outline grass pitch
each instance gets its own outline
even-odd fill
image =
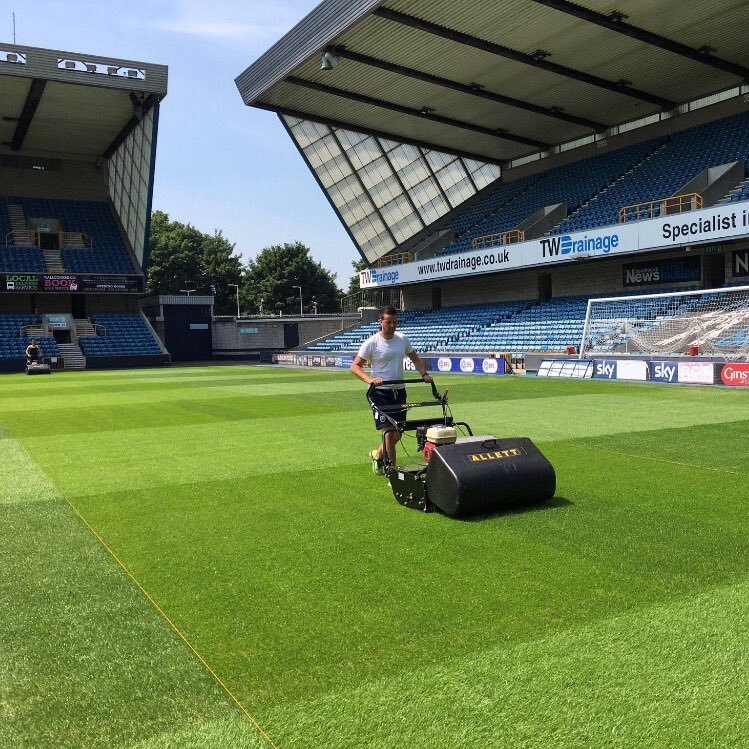
[[[523,747],[723,747],[749,744],[746,696],[749,691],[749,394],[725,389],[507,378],[445,377],[455,415],[481,432],[533,438],[558,471],[557,497],[543,509],[462,522],[397,506],[384,480],[371,474],[365,455],[377,442],[360,383],[345,373],[266,368],[210,367],[0,378],[0,566],[0,746],[15,747],[258,748],[270,745],[123,570],[125,566],[280,749]]]

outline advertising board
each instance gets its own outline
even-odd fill
[[[722,366],[720,375],[722,383],[728,386],[732,386],[749,387],[749,363],[728,363]]]
[[[696,361],[680,361],[677,366],[678,368],[678,382],[681,384],[715,384],[715,377],[714,365],[712,362]]]
[[[16,273],[0,274],[0,291],[21,292],[77,293],[81,292],[94,293],[141,293],[144,289],[144,276],[87,275]]]
[[[536,376],[543,377],[555,377],[579,379],[591,378],[593,376],[594,364],[593,360],[549,359],[542,361]]]
[[[677,362],[673,361],[650,361],[650,367],[651,375],[650,379],[655,382],[674,383],[678,383],[678,369]]]
[[[623,255],[646,250],[660,250],[732,239],[749,235],[749,200],[664,217],[609,226],[585,232],[552,236],[510,244],[380,268],[367,269],[360,273],[360,284],[362,288],[394,286],[482,274],[526,267],[545,266],[581,258],[591,259]],[[740,254],[740,260],[734,259],[734,272],[738,267],[743,275],[749,275],[749,259]]]
[[[629,263],[622,266],[622,283],[625,288],[666,284],[696,282],[701,280],[701,257],[697,255],[692,255],[688,257],[656,260],[649,262],[645,260],[635,263]]]

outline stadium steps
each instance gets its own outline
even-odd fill
[[[74,319],[74,326],[75,334],[77,337],[82,336],[93,336],[97,335],[97,331],[96,326],[92,323],[90,319],[87,318],[83,319]]]
[[[82,370],[86,368],[85,358],[78,344],[72,342],[70,343],[59,343],[58,347],[60,354],[64,359],[65,369],[70,370]]]
[[[43,252],[44,262],[48,271],[51,273],[65,273],[66,269],[63,263],[60,250],[56,249],[44,249]]]
[[[731,190],[727,194],[725,197],[718,201],[718,205],[724,205],[729,203],[747,199],[749,196],[749,177],[747,177]]]
[[[26,232],[28,227],[24,210],[22,206],[17,204],[7,204],[6,208],[10,224],[11,229],[14,234]]]
[[[669,145],[666,141],[641,159],[623,174],[606,186],[602,190],[569,214],[562,222],[547,233],[550,234],[557,233],[565,230],[564,224],[575,217],[575,215],[582,211],[599,199],[605,197],[607,193],[619,184],[630,177],[634,172],[650,160],[655,157]]]

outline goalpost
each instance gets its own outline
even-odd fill
[[[735,360],[749,360],[749,285],[714,289],[589,299],[579,352],[580,358],[615,353],[631,353],[669,355],[685,355],[691,352],[728,358]]]

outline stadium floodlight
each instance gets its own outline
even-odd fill
[[[236,295],[237,315],[238,320],[241,316],[240,311],[239,288],[239,284],[228,284],[228,286],[233,287],[236,289]]]
[[[337,55],[331,50],[325,50],[322,56],[321,65],[321,70],[331,70],[339,64],[341,58]]]
[[[589,299],[579,352],[580,358],[613,353],[630,353],[668,355],[684,355],[695,352],[735,360],[749,360],[749,285],[713,289]]]
[[[180,292],[182,293],[186,293],[188,297],[197,290],[195,289],[181,289]]]
[[[300,316],[303,316],[303,306],[302,287],[300,286],[294,285],[293,288],[298,289],[299,289],[300,311]]]

